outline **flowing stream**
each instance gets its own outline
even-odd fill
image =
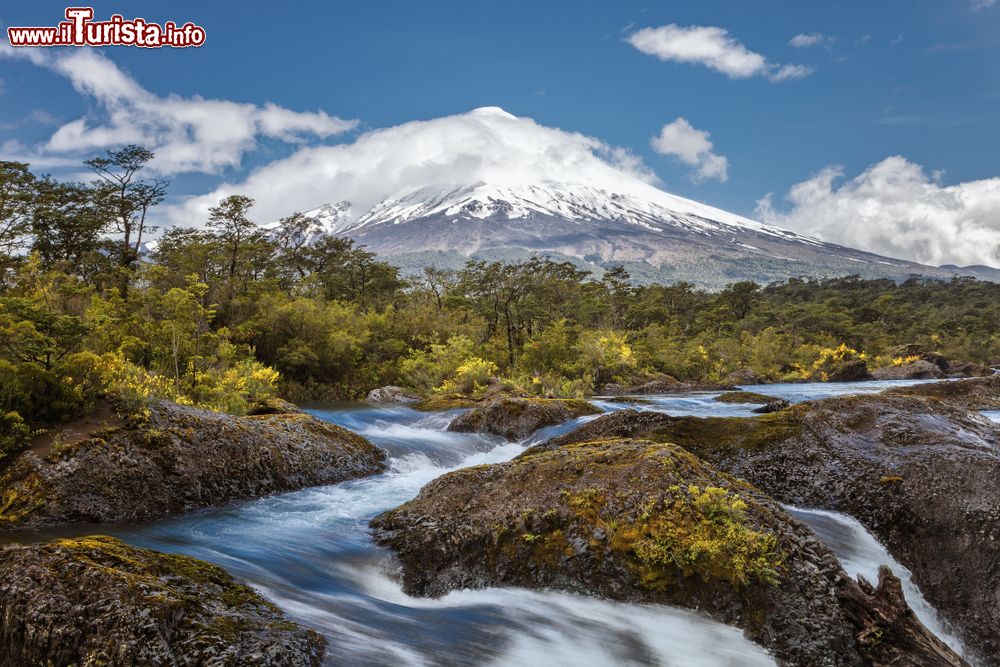
[[[424,484],[453,469],[511,459],[533,443],[570,430],[592,416],[540,431],[523,443],[512,444],[495,438],[446,432],[447,423],[459,412],[423,413],[401,406],[377,407],[359,403],[307,407],[312,414],[361,434],[387,451],[390,460],[385,474],[332,486],[318,487],[139,526],[113,528],[109,531],[138,546],[189,554],[218,564],[267,595],[296,619],[321,631],[329,640],[327,665],[571,665],[750,666],[775,664],[768,654],[736,630],[691,612],[668,607],[620,604],[568,594],[509,589],[454,592],[437,601],[407,597],[392,576],[393,559],[370,541],[368,519],[415,496]],[[906,597],[924,622],[955,648],[960,648],[897,562],[852,518],[827,512],[788,508],[834,549],[851,575],[860,573],[874,580],[879,565],[886,562],[907,583]],[[663,411],[678,415],[748,416],[753,406],[724,404],[712,400],[713,394],[649,397],[651,404],[631,405],[598,400],[594,402],[605,410],[630,408]],[[901,382],[844,385],[828,384],[771,385],[753,389],[794,401],[847,393],[877,391]]]

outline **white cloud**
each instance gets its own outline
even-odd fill
[[[168,210],[170,219],[180,225],[199,224],[206,219],[207,209],[229,194],[244,193],[257,199],[253,219],[266,221],[331,202],[350,201],[355,214],[360,214],[389,196],[400,197],[423,187],[445,189],[482,181],[495,185],[542,184],[548,181],[566,182],[651,198],[665,196],[651,185],[659,179],[638,157],[624,149],[610,146],[589,136],[540,125],[530,118],[518,118],[494,106],[425,121],[415,121],[363,133],[352,143],[302,148],[291,155],[254,170],[244,181],[225,185],[210,193],[189,200]]]
[[[770,194],[758,203],[757,214],[766,222],[843,245],[929,264],[982,264],[1000,266],[1000,177],[945,186],[940,183],[940,173],[927,174],[924,168],[901,157],[890,157],[845,181],[842,168],[829,167],[791,188],[787,196],[790,208],[783,212],[775,209]]]
[[[344,133],[356,127],[358,121],[341,119],[323,112],[297,112],[269,103],[263,106],[247,103],[173,95],[159,96],[147,90],[106,57],[91,49],[74,49],[64,52],[41,52],[37,49],[15,49],[0,44],[0,56],[23,58],[65,76],[80,94],[96,101],[100,113],[72,120],[59,127],[39,151],[39,156],[82,154],[127,143],[141,143],[157,153],[151,168],[161,173],[201,172],[214,173],[228,167],[239,167],[244,155],[255,148],[259,139],[265,137],[296,143],[307,137],[323,138]]]
[[[818,32],[813,33],[801,33],[793,37],[789,42],[789,46],[796,48],[805,48],[817,46],[830,46],[834,43],[835,38],[826,36]]]
[[[661,155],[674,156],[684,164],[694,167],[693,180],[697,181],[715,179],[724,182],[728,179],[728,161],[725,157],[715,154],[709,133],[695,128],[684,117],[663,126],[659,135],[652,138],[650,142],[653,149]]]
[[[725,28],[705,26],[693,26],[685,27],[672,24],[666,26],[642,29],[628,36],[626,41],[642,52],[665,61],[702,65],[736,79],[764,76],[775,82],[806,76],[813,71],[811,67],[800,65],[782,65],[769,62],[763,55],[749,50],[743,44],[731,37]]]
[[[977,12],[984,9],[994,6],[998,0],[973,0],[972,5],[972,9]]]

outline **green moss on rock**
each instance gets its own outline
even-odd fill
[[[325,642],[317,633],[298,626],[250,588],[235,581],[219,567],[188,557],[134,548],[112,537],[90,536],[0,550],[0,660],[0,664],[119,665],[274,665],[313,667],[321,664]]]
[[[150,404],[148,416],[141,424],[103,430],[86,439],[68,445],[53,447],[44,459],[30,450],[0,472],[0,529],[32,529],[69,523],[139,521],[148,520],[221,503],[338,482],[379,472],[384,468],[384,453],[363,438],[340,427],[301,413],[283,413],[244,417],[221,414],[161,401]]]
[[[765,405],[780,399],[755,392],[747,391],[734,391],[721,394],[713,399],[719,402],[730,404],[748,404]]]
[[[487,433],[501,436],[511,440],[521,440],[542,427],[558,424],[582,416],[601,413],[599,409],[583,399],[500,398],[456,418],[449,426],[450,431]]]

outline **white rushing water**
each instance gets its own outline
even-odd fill
[[[527,665],[710,667],[774,665],[773,659],[738,630],[689,611],[663,606],[627,605],[562,593],[509,589],[454,592],[438,600],[408,597],[388,574],[392,561],[388,554],[372,544],[367,524],[372,516],[412,499],[424,484],[449,471],[463,467],[510,460],[533,442],[572,429],[593,416],[550,428],[517,445],[472,434],[451,433],[444,430],[454,414],[422,414],[404,407],[376,408],[363,406],[335,411],[315,410],[316,415],[355,430],[390,452],[389,470],[382,475],[268,498],[236,506],[211,510],[120,532],[121,537],[142,546],[186,553],[220,564],[264,593],[297,619],[321,631],[329,640],[327,665],[493,665],[509,667]]]
[[[845,514],[817,509],[809,509],[787,506],[786,510],[793,516],[809,526],[835,553],[846,571],[853,577],[862,576],[874,585],[878,583],[878,571],[881,565],[888,565],[901,582],[905,599],[918,618],[931,632],[944,641],[954,650],[968,659],[969,655],[963,644],[923,595],[913,580],[912,572],[896,560],[888,551],[859,521]]]
[[[731,667],[775,664],[765,651],[734,629],[692,612],[668,607],[621,604],[569,594],[512,589],[462,590],[435,600],[408,597],[391,574],[396,564],[388,553],[373,544],[367,524],[374,515],[412,499],[426,483],[449,471],[469,466],[509,460],[533,443],[567,431],[595,417],[586,417],[541,431],[522,443],[508,443],[497,438],[446,432],[446,426],[458,412],[426,414],[401,406],[383,407],[357,404],[314,408],[311,413],[359,433],[388,452],[388,469],[384,474],[330,486],[318,487],[118,531],[117,535],[139,546],[186,553],[221,565],[271,598],[293,617],[321,631],[329,640],[327,665],[498,666],[590,666]],[[888,563],[907,585],[906,597],[927,625],[954,643],[902,569],[858,523],[841,515],[794,509],[839,555],[848,571],[874,579],[879,564]],[[607,410],[636,407],[678,414],[746,415],[753,406],[723,404],[712,400],[713,393],[653,398],[643,406],[597,402]],[[847,393],[829,385],[785,385],[762,388],[766,393],[794,400],[811,399],[816,392]]]

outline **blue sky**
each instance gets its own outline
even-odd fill
[[[239,4],[175,2],[143,2],[141,15],[151,21],[192,21],[207,28],[207,44],[195,50],[105,48],[103,54],[145,89],[159,96],[201,97],[265,105],[268,101],[294,111],[322,112],[359,123],[349,131],[297,138],[306,145],[348,142],[368,130],[495,105],[544,125],[579,132],[634,152],[660,177],[664,189],[746,215],[762,217],[757,201],[774,192],[775,220],[800,229],[811,224],[786,217],[785,193],[834,164],[848,180],[893,155],[919,166],[935,188],[1000,177],[1000,4],[975,8],[976,0],[907,0],[819,2],[539,2],[410,2]],[[0,159],[36,154],[61,124],[108,113],[95,98],[76,91],[66,75],[20,58],[0,58]],[[637,30],[672,25],[722,28],[746,49],[777,65],[792,64],[811,68],[809,75],[777,83],[762,75],[736,78],[701,64],[666,61],[642,52],[625,40]],[[713,152],[728,161],[727,180],[692,177],[696,169],[673,156],[657,154],[649,141],[678,117],[710,136]],[[249,170],[297,151],[303,144],[261,135],[238,161],[208,173],[176,173],[173,194],[178,197],[211,191],[222,182],[239,182]],[[63,4],[37,2],[6,5],[0,18],[3,25],[53,25],[62,17]],[[117,12],[132,18],[136,5],[95,3],[98,19]],[[797,49],[788,43],[796,34],[821,34],[816,45]]]

